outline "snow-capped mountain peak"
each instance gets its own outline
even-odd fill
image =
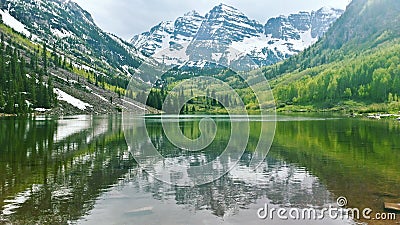
[[[164,63],[171,64],[181,64],[188,60],[224,60],[230,63],[247,54],[259,65],[267,65],[272,64],[298,53],[317,41],[328,29],[333,23],[344,11],[327,7],[311,12],[300,12],[296,14],[285,15],[269,19],[265,25],[251,19],[234,7],[224,4],[219,4],[211,9],[204,17],[195,11],[191,11],[173,21],[164,22],[154,27],[149,31],[133,37],[131,43],[140,51],[149,56],[159,53],[158,57],[162,58]],[[233,48],[243,53],[235,56],[229,55],[229,48]],[[196,49],[207,49],[207,52],[196,53]]]
[[[243,15],[244,17],[244,14],[237,9],[231,6],[221,3],[213,8],[210,12],[211,13],[219,13],[229,15]]]
[[[317,11],[321,11],[319,12],[326,14],[331,14],[336,13],[336,10],[334,8],[326,6],[323,7]]]
[[[178,50],[182,48],[182,44],[189,43],[196,34],[204,18],[197,12],[193,10],[186,13],[182,17],[178,17],[175,21],[163,21],[158,24],[150,29],[150,31],[143,33],[139,35],[135,35],[130,41],[131,43],[145,55],[150,56],[154,54],[158,51],[162,49],[166,49],[170,48],[173,49]]]
[[[227,43],[230,43],[234,41],[240,41],[247,37],[258,36],[262,31],[262,25],[255,20],[251,20],[241,12],[235,8],[224,4],[219,4],[221,5],[216,6],[207,14],[203,23],[202,24],[196,37],[197,40],[215,40]]]
[[[196,10],[192,10],[184,14],[185,17],[197,16],[201,16],[200,15]]]

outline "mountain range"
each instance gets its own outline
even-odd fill
[[[42,84],[36,86],[44,92],[50,86],[44,82],[52,83],[61,106],[71,112],[99,113],[104,112],[102,105],[111,110],[119,110],[124,107],[121,95],[128,94],[125,89],[143,61],[156,62],[149,57],[170,65],[187,64],[192,61],[194,66],[205,66],[208,60],[222,64],[231,64],[249,56],[258,66],[263,66],[260,70],[271,82],[278,103],[284,105],[298,104],[303,105],[319,103],[319,107],[335,107],[349,101],[365,104],[378,103],[390,103],[394,108],[398,107],[400,92],[398,88],[400,81],[398,74],[400,62],[398,55],[400,48],[400,2],[396,0],[353,0],[344,11],[325,7],[316,11],[299,13],[271,18],[264,24],[251,19],[235,8],[224,4],[217,5],[204,16],[194,11],[189,12],[173,21],[163,21],[148,31],[134,36],[131,40],[127,41],[104,31],[96,25],[91,15],[71,0],[0,0],[0,11],[1,17],[0,30],[3,45],[1,83],[14,82],[11,89],[6,85],[0,88],[0,112],[7,106],[11,113],[17,107],[6,101],[13,99],[13,102],[28,103],[35,106],[35,99],[31,97],[39,94],[30,93],[27,83],[43,79]],[[81,101],[79,106],[94,106],[74,111],[64,105],[73,98]],[[147,89],[149,81],[155,81],[148,73],[148,77],[135,77],[139,88]],[[29,63],[20,65],[18,71],[13,66],[16,62],[30,59]],[[130,105],[137,109],[144,107],[133,100]],[[183,77],[173,77],[172,82],[191,76],[185,73]],[[19,80],[24,82],[16,83],[12,77],[18,73]],[[238,88],[242,81],[233,78],[230,82],[235,82]],[[221,73],[222,77],[230,77],[229,73]],[[241,54],[233,54],[232,49],[236,49]],[[248,100],[245,104],[252,105],[257,104]],[[83,104],[90,102],[96,104]]]
[[[151,55],[161,62],[172,65],[183,64],[189,61],[193,62],[208,60],[228,65],[245,57],[250,57],[258,66],[269,65],[276,63],[302,51],[317,41],[338,17],[342,14],[343,10],[328,8],[322,8],[316,11],[288,15],[269,19],[265,25],[249,18],[237,9],[223,4],[217,5],[204,16],[194,11],[189,12],[173,21],[167,21],[161,22],[148,31],[134,36],[131,40],[126,41],[112,34],[105,32],[97,26],[91,15],[76,3],[70,0],[0,0],[0,11],[4,22],[36,43],[46,42],[54,50],[73,62],[75,66],[106,76],[129,77],[137,72],[136,68]],[[145,77],[136,76],[138,83],[151,81]],[[164,50],[161,54],[153,55],[160,50]],[[235,49],[239,54],[228,50]],[[205,48],[207,51],[198,51]]]
[[[129,41],[132,45],[146,56],[153,56],[164,63],[176,65],[191,61],[207,60],[228,65],[246,55],[250,57],[254,62],[260,66],[273,64],[300,52],[316,42],[341,15],[343,10],[324,7],[316,11],[293,14],[286,16],[281,16],[269,19],[266,24],[250,19],[236,8],[223,4],[216,6],[204,16],[194,11],[189,12],[173,21],[164,21],[151,28],[148,32],[136,35]],[[230,49],[237,50],[240,54],[233,53]],[[200,51],[206,47],[206,52]]]

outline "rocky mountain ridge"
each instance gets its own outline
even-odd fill
[[[316,42],[341,15],[343,10],[324,7],[316,11],[306,12],[270,18],[265,25],[250,19],[236,8],[223,4],[215,6],[205,17],[194,11],[189,12],[173,21],[162,21],[148,31],[133,37],[129,42],[146,56],[153,56],[157,59],[167,64],[177,65],[182,64],[190,60],[197,60],[201,54],[200,59],[219,62],[225,64],[230,64],[247,54],[257,65],[269,65],[278,62],[298,53]],[[243,53],[239,55],[230,53],[231,48]],[[205,53],[196,51],[205,47],[209,50]]]

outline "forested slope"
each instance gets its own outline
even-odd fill
[[[271,80],[277,102],[282,107],[286,105],[311,105],[317,108],[330,108],[348,104],[362,106],[373,104],[385,104],[390,107],[383,107],[383,110],[395,110],[399,107],[396,103],[400,94],[400,63],[399,59],[400,47],[400,1],[392,0],[353,0],[343,15],[333,25],[321,40],[303,52],[281,63],[261,69],[265,76]]]

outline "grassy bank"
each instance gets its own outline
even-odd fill
[[[357,114],[380,113],[399,114],[400,108],[400,102],[382,103],[370,103],[358,102],[350,100],[348,101],[344,101],[333,105],[321,104],[307,104],[303,105],[287,104],[281,104],[277,105],[277,112],[338,112],[346,114],[352,113]]]

